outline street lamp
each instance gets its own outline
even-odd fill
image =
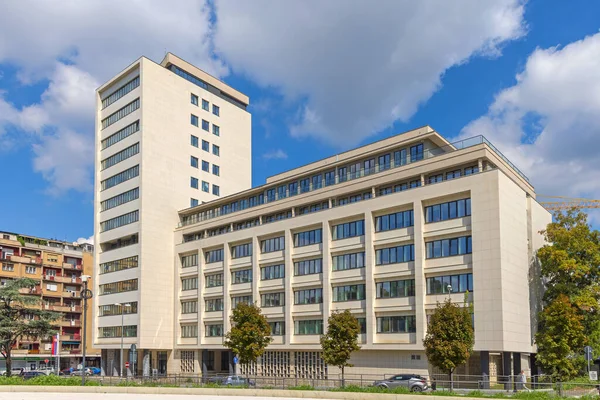
[[[88,280],[92,277],[88,275],[82,275],[81,277],[83,285],[83,289],[81,293],[81,297],[83,298],[83,342],[82,367],[82,386],[86,385],[85,384],[86,366],[86,337],[87,315],[87,300],[93,298],[93,292],[88,289]]]
[[[449,283],[447,286],[447,290],[449,295],[448,299],[450,300],[451,299],[452,287]]]
[[[119,370],[121,379],[123,376],[123,370],[124,362],[123,358],[124,340],[124,309],[125,307],[129,307],[132,305],[129,303],[123,304],[119,303],[115,303],[115,306],[119,306],[121,309],[122,322],[121,331],[121,337],[120,358],[120,368]]]

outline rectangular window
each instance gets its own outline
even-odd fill
[[[224,307],[224,305],[223,298],[215,298],[213,299],[209,299],[205,300],[205,311],[208,312],[214,312],[223,311]]]
[[[393,230],[413,226],[414,224],[414,214],[413,210],[404,211],[381,216],[375,217],[375,231],[378,232]]]
[[[271,328],[271,336],[281,336],[285,335],[285,322],[283,321],[275,321],[273,322],[269,322],[269,324]]]
[[[357,179],[358,178],[362,176],[361,171],[361,163],[359,162],[356,163],[349,166],[349,180]]]
[[[137,314],[138,310],[138,301],[130,302],[121,305],[111,304],[99,306],[99,317],[106,316],[112,316],[117,315],[119,316],[129,314]]]
[[[248,257],[252,255],[252,243],[247,243],[243,244],[234,246],[231,247],[231,255],[233,259],[244,257]]]
[[[182,268],[195,267],[199,266],[198,265],[198,254],[192,254],[190,255],[182,256],[181,259]]]
[[[123,336],[122,333],[122,326],[121,325],[117,326],[102,327],[98,328],[99,332],[99,338],[110,338],[131,337],[137,337],[137,326],[133,325],[123,326]]]
[[[430,242],[426,242],[426,258],[428,259],[446,257],[451,256],[468,254],[472,253],[472,241],[471,236],[465,236],[456,238],[439,240]]]
[[[212,171],[213,175],[218,176],[220,176],[220,167],[217,165],[213,164],[212,169]]]
[[[333,170],[325,172],[325,186],[330,186],[335,184],[335,170]]]
[[[472,166],[474,167],[469,167],[465,168],[464,173],[465,175],[469,175],[480,172],[478,166]]]
[[[220,196],[220,187],[218,185],[214,185],[213,183],[212,190],[213,195]]]
[[[294,323],[294,333],[297,335],[323,335],[323,320],[304,320],[298,321],[297,319]]]
[[[393,298],[408,297],[415,296],[415,279],[409,279],[407,280],[388,281],[382,282],[376,282],[376,298]]]
[[[214,155],[219,156],[220,156],[220,150],[219,146],[213,144],[212,151]]]
[[[426,280],[426,290],[428,295],[437,294],[448,294],[450,290],[453,293],[458,293],[473,292],[473,280],[472,273],[465,273],[467,274],[448,275],[444,276],[428,277]]]
[[[139,86],[140,82],[140,78],[141,77],[137,76],[118,89],[102,100],[102,109],[103,109],[114,103]]]
[[[285,277],[285,264],[280,264],[276,265],[266,266],[261,268],[261,280],[281,279]]]
[[[379,156],[378,159],[378,165],[379,171],[383,171],[388,169],[391,168],[391,155],[389,154],[384,154],[386,155]]]
[[[119,142],[135,133],[139,131],[139,119],[133,123],[120,130],[113,134],[108,137],[101,142],[101,149],[103,150]]]
[[[301,260],[303,261],[294,262],[294,275],[297,276],[305,275],[322,273],[322,260],[320,257],[319,259]]]
[[[312,190],[314,190],[322,188],[323,184],[322,185],[323,180],[323,176],[320,174],[312,177]]]
[[[202,129],[208,132],[210,129],[210,125],[208,121],[204,120],[202,120]]]
[[[140,99],[138,98],[133,101],[117,111],[110,115],[106,118],[101,121],[102,129],[104,129],[130,114],[139,108],[140,104]]]
[[[192,198],[190,198],[190,207],[194,207],[198,205],[199,203],[198,199]]]
[[[206,111],[209,111],[209,102],[207,100],[203,99],[202,100],[202,109]]]
[[[2,266],[2,271],[7,272],[14,272],[14,264],[3,263]]]
[[[191,104],[198,106],[199,104],[199,100],[198,96],[197,96],[193,94],[191,94]]]
[[[268,253],[283,250],[285,249],[285,239],[282,235],[281,237],[272,238],[264,240],[261,241],[261,253]]]
[[[266,192],[266,200],[267,202],[271,202],[276,200],[276,193],[274,188],[272,189],[268,189]]]
[[[352,237],[363,236],[364,234],[364,220],[355,221],[336,225],[332,227],[332,240],[338,240]]]
[[[191,135],[191,145],[195,147],[199,147],[199,138],[197,136]]]
[[[289,196],[294,196],[298,194],[298,183],[296,182],[291,182],[290,184],[289,182],[288,188]]]
[[[104,221],[100,223],[100,232],[104,232],[110,230],[115,229],[122,226],[137,222],[139,218],[139,212],[140,211],[136,210],[129,213],[121,215],[117,217]]]
[[[99,295],[105,295],[125,292],[138,290],[138,279],[131,279],[129,280],[121,281],[104,284],[99,285]]]
[[[223,280],[224,276],[223,273],[219,273],[217,274],[206,275],[205,278],[205,284],[206,288],[215,287],[219,287],[223,286]]]
[[[265,293],[261,295],[261,307],[279,307],[285,305],[285,292],[279,292],[277,293]]]
[[[301,247],[319,243],[322,243],[322,229],[320,228],[314,230],[294,233],[294,247]]]
[[[376,265],[383,265],[408,262],[414,260],[414,247],[413,243],[408,245],[385,248],[375,250]]]
[[[218,126],[214,124],[213,123],[213,128],[212,133],[217,136],[220,136],[220,130],[219,126]]]
[[[204,181],[202,181],[202,191],[208,193],[210,192],[210,186],[208,182]]]
[[[335,286],[334,285],[332,293],[332,302],[340,302],[360,300],[365,300],[365,284],[359,284],[357,285]]]
[[[194,301],[185,301],[181,302],[181,313],[184,314],[193,314],[197,313],[198,309],[197,304],[198,306],[198,301],[196,300],[192,300]]]
[[[410,161],[413,162],[422,160],[424,157],[424,148],[423,144],[420,144],[410,147]]]
[[[240,296],[232,297],[232,309],[236,308],[238,304],[243,303],[248,304],[252,304],[252,296],[248,295],[249,296]]]
[[[105,190],[136,177],[139,176],[139,164],[132,167],[115,175],[112,176],[101,182],[101,190]]]
[[[195,189],[198,189],[199,187],[199,182],[198,178],[192,177],[190,177],[190,186]]]
[[[191,124],[197,127],[199,126],[199,120],[198,116],[191,114],[191,118],[190,120]]]
[[[116,207],[139,198],[139,188],[135,188],[108,199],[101,202],[101,211],[105,211]]]
[[[213,114],[217,116],[221,115],[220,114],[220,110],[219,106],[217,106],[213,104],[212,109]]]
[[[332,258],[332,267],[333,271],[345,270],[365,267],[365,252],[354,253],[334,256]]]
[[[452,179],[459,178],[461,175],[461,170],[459,169],[460,170],[451,171],[446,173],[446,180],[450,180]]]
[[[209,152],[210,150],[210,146],[208,141],[202,140],[202,150],[205,151]]]
[[[310,178],[300,179],[300,193],[305,193],[310,191]]]
[[[223,325],[221,324],[212,324],[208,325],[209,324],[205,325],[205,336],[208,337],[222,337],[223,335]]]
[[[338,179],[340,183],[343,182],[345,182],[347,179],[347,167],[342,167],[338,168]]]
[[[356,319],[358,320],[360,327],[360,334],[365,334],[367,333],[366,326],[366,318],[362,317],[361,319],[360,317]]]
[[[223,261],[224,252],[223,249],[216,249],[214,250],[206,251],[205,254],[205,262],[208,263],[220,262]]]
[[[189,325],[181,325],[181,337],[184,338],[194,338],[198,337],[198,328],[197,324],[192,324],[194,325],[187,324]]]
[[[394,164],[396,167],[401,166],[407,164],[407,152],[406,148],[401,150],[397,151],[394,152]]]
[[[249,283],[252,282],[252,269],[243,269],[245,270],[240,270],[231,272],[232,285],[233,284]]]
[[[428,223],[442,221],[451,219],[460,218],[471,215],[471,198],[458,200],[425,207],[425,222]]]
[[[138,256],[134,256],[107,262],[99,264],[99,274],[104,274],[123,270],[133,268],[138,268]]]
[[[294,305],[313,304],[318,304],[323,303],[322,288],[316,288],[314,289],[310,289],[294,291]]]
[[[191,156],[190,161],[190,165],[195,168],[198,168],[199,166],[199,159],[197,157]]]
[[[196,290],[198,287],[198,279],[197,277],[194,277],[190,278],[185,278],[181,279],[182,291]]]
[[[201,169],[205,172],[209,172],[210,168],[210,166],[209,162],[203,160],[202,163],[202,167]]]
[[[376,321],[377,325],[377,333],[416,333],[416,320],[415,316],[397,316],[377,317]]]
[[[374,173],[375,171],[375,159],[373,158],[374,159],[365,160],[363,164],[364,166],[364,175],[368,175]]]
[[[101,170],[104,170],[117,164],[139,153],[139,142],[101,161]]]
[[[277,199],[283,199],[287,197],[287,185],[282,185],[277,188]]]
[[[443,181],[443,174],[439,174],[435,175],[432,175],[428,177],[428,183],[431,184],[438,183]]]
[[[37,268],[34,266],[26,266],[25,269],[25,273],[28,274],[36,274],[36,272]]]

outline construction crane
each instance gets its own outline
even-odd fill
[[[540,204],[545,208],[550,211],[561,211],[569,209],[573,207],[583,209],[600,209],[600,200],[580,198],[574,198],[558,196],[551,196],[539,195],[537,199],[552,199],[549,201],[540,201]]]

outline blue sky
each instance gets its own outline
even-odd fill
[[[539,194],[600,198],[600,151],[600,19],[600,3],[588,1],[457,0],[446,6],[439,2],[380,2],[376,10],[366,1],[291,2],[255,1],[168,2],[144,1],[144,13],[139,13],[139,1],[123,2],[117,15],[104,1],[76,3],[54,2],[31,4],[27,1],[0,4],[0,47],[0,169],[4,178],[0,194],[0,229],[73,241],[93,235],[93,89],[143,54],[159,62],[166,49],[212,73],[250,97],[253,120],[253,185],[263,184],[267,176],[364,144],[427,124],[450,139],[484,134],[530,177]],[[133,26],[128,22],[135,17],[139,24]]]

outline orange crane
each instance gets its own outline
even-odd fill
[[[551,196],[539,195],[537,199],[551,199],[548,201],[540,201],[540,204],[545,208],[550,211],[561,211],[569,209],[574,207],[584,209],[600,209],[600,200],[592,199],[578,198],[574,198],[559,196]]]

